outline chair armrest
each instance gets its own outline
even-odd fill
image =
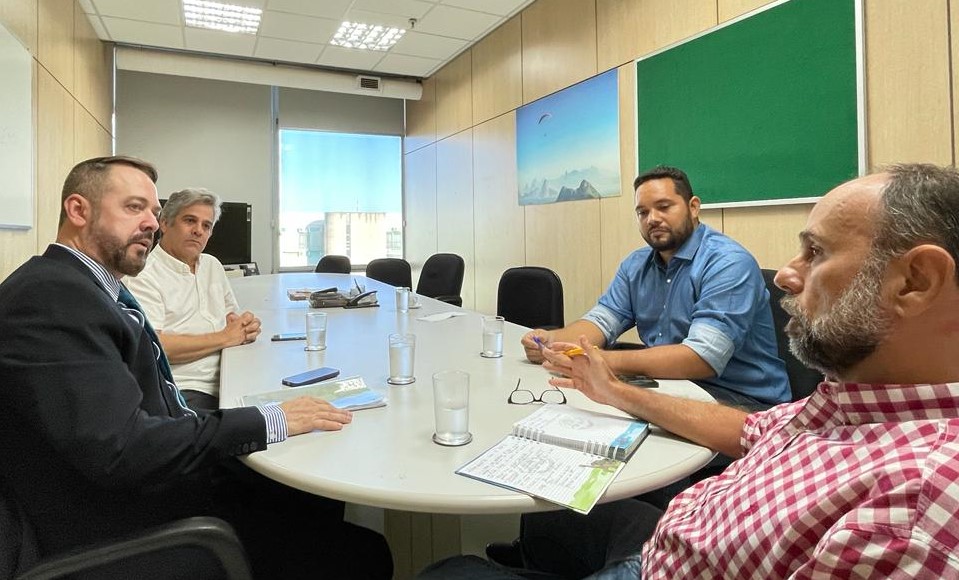
[[[231,526],[222,520],[211,517],[192,517],[165,524],[127,538],[80,549],[42,560],[39,564],[16,578],[20,580],[43,580],[65,576],[165,550],[177,548],[198,548],[208,553],[222,568],[226,578],[238,580],[252,580],[252,575],[242,546]]]

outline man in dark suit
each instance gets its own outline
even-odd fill
[[[341,521],[342,508],[309,511],[310,502],[246,470],[234,459],[291,436],[316,430],[340,430],[352,417],[319,399],[304,397],[278,405],[195,412],[184,405],[152,328],[121,283],[122,276],[137,274],[143,267],[158,227],[157,173],[150,164],[127,156],[88,159],[73,168],[64,185],[57,243],[16,270],[0,286],[0,402],[4,412],[0,425],[0,483],[22,509],[43,556],[190,515],[218,515],[235,525],[259,577],[323,576],[389,578],[393,567],[383,537]]]

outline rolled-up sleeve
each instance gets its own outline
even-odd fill
[[[634,255],[630,257],[620,265],[615,276],[606,291],[600,298],[596,305],[581,318],[596,325],[603,332],[607,344],[611,343],[627,330],[635,325],[635,320],[632,305],[630,276],[628,274],[628,270],[637,270]]]
[[[722,373],[735,350],[734,344],[724,333],[714,326],[704,323],[694,323],[690,328],[688,336],[683,340],[682,344],[690,348],[711,367],[717,376]]]
[[[713,369],[717,375],[721,374],[735,351],[742,347],[754,323],[757,309],[761,303],[761,296],[766,290],[760,271],[751,256],[744,260],[742,256],[727,256],[707,266],[703,274],[702,288],[693,309],[689,333],[683,343],[699,354]]]

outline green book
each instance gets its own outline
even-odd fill
[[[367,387],[362,377],[355,377],[342,378],[304,386],[288,388],[268,392],[247,395],[240,397],[240,401],[243,406],[255,406],[282,402],[302,396],[311,396],[323,399],[340,409],[347,410],[359,410],[385,406],[388,401],[380,394]]]

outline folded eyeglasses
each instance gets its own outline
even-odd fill
[[[516,386],[509,396],[508,401],[509,404],[523,405],[527,404],[538,403],[567,404],[567,400],[564,393],[561,390],[554,386],[541,392],[539,396],[535,396],[533,392],[527,389],[520,389],[521,379],[518,379]]]

